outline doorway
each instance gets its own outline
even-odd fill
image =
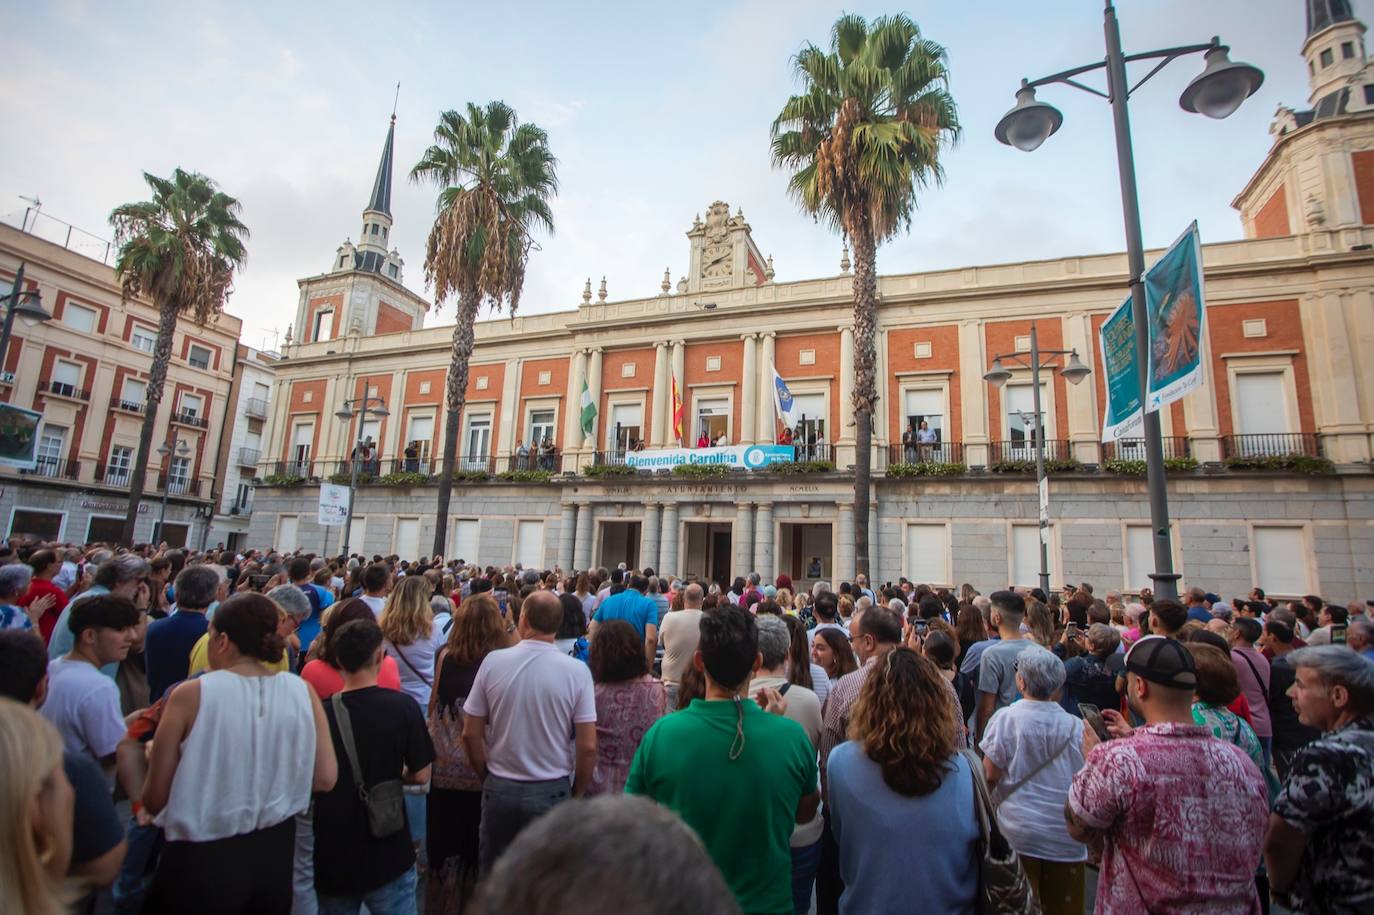
[[[642,526],[641,521],[601,521],[596,565],[611,569],[623,562],[629,570],[638,568]]]
[[[778,546],[778,568],[785,570],[799,588],[805,583],[807,589],[817,581],[833,581],[834,576],[832,524],[828,523],[797,523],[783,522],[780,526]]]
[[[689,522],[685,525],[686,533],[686,553],[685,568],[680,571],[689,580],[693,579],[702,583],[716,582],[726,589],[731,581],[733,557],[732,524],[716,522]]]

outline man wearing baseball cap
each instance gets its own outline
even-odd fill
[[[1193,724],[1191,709],[1197,679],[1191,654],[1176,640],[1150,635],[1133,645],[1125,660],[1128,705],[1146,724],[1133,730],[1115,710],[1102,710],[1114,739],[1100,743],[1085,735],[1086,765],[1074,778],[1065,812],[1070,834],[1102,853],[1096,912],[1156,912],[1205,909],[1209,912],[1248,915],[1261,911],[1255,881],[1268,814],[1267,787],[1258,769],[1241,749],[1212,737],[1208,729]]]

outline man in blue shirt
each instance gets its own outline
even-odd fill
[[[1206,592],[1199,588],[1195,587],[1190,589],[1187,595],[1187,619],[1199,621],[1205,624],[1211,621],[1212,617]]]
[[[594,640],[598,624],[621,618],[633,625],[645,643],[646,655],[652,667],[657,640],[658,624],[658,609],[656,603],[647,596],[648,579],[641,575],[635,575],[630,578],[629,587],[617,594],[612,594],[600,603],[594,612],[588,635]]]
[[[171,615],[151,623],[147,630],[144,649],[150,701],[155,702],[170,688],[187,677],[190,655],[195,645],[208,629],[207,610],[215,599],[221,579],[215,568],[207,565],[187,566],[177,577],[174,584],[178,600]]]
[[[291,583],[299,588],[305,595],[311,607],[311,615],[297,628],[297,635],[300,641],[300,656],[305,657],[315,637],[319,634],[321,627],[322,604],[319,593],[313,585],[309,557],[299,556],[292,560],[286,569]]]

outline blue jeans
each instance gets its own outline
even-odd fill
[[[346,897],[318,894],[319,915],[358,915],[361,906],[365,904],[371,915],[413,915],[417,912],[416,903],[416,878],[415,871],[412,866],[396,879],[376,889],[358,896]]]
[[[820,862],[822,841],[819,839],[809,846],[791,848],[792,868],[792,889],[795,915],[807,915],[811,906],[812,889]]]
[[[126,839],[126,853],[117,879],[112,891],[117,913],[135,913],[141,911],[144,897],[149,883],[148,867],[162,838],[162,830],[156,826],[141,826],[131,817]]]
[[[479,829],[480,874],[484,879],[495,862],[523,828],[559,803],[571,797],[571,784],[568,778],[545,781],[520,782],[488,774],[483,784],[481,821]]]

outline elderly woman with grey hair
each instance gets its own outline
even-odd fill
[[[1063,813],[1074,774],[1084,766],[1084,725],[1082,720],[1066,713],[1054,699],[1066,680],[1064,663],[1051,652],[1031,647],[1017,655],[1015,681],[1022,698],[992,715],[982,741],[985,774],[997,808],[998,822],[1011,845],[1017,850],[1046,915],[1084,911],[1084,865],[1087,849],[1068,834]]]
[[[49,645],[49,658],[54,660],[71,652],[74,645],[74,639],[68,623],[73,608],[86,599],[103,594],[112,594],[132,600],[140,610],[148,610],[151,595],[148,583],[151,570],[148,562],[135,554],[129,553],[102,562],[97,569],[91,586],[71,599],[56,622]],[[115,665],[110,665],[106,668],[112,671]]]
[[[19,602],[28,591],[33,575],[31,567],[22,563],[12,563],[0,567],[0,629],[36,629],[43,611],[52,605],[55,600],[49,596],[46,602],[37,606],[36,612],[32,604],[27,608],[20,607]]]

